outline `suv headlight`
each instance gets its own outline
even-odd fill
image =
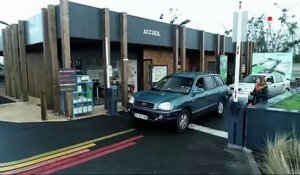
[[[170,102],[162,102],[164,103],[160,103],[158,106],[158,109],[163,110],[172,110],[173,107],[172,106]]]
[[[133,98],[135,97],[131,96],[130,97],[128,101],[128,103],[133,104],[134,104],[135,99]]]

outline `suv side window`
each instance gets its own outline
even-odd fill
[[[199,78],[197,81],[196,86],[197,88],[201,88],[205,89],[205,85],[203,79],[204,78]]]
[[[277,83],[283,82],[283,80],[281,76],[274,76],[276,84]]]
[[[216,75],[215,77],[214,75],[214,79],[217,85],[219,86],[223,86],[225,84],[221,77]]]
[[[216,85],[212,77],[210,76],[206,76],[208,77],[204,77],[205,87],[206,90],[214,89],[216,86]]]

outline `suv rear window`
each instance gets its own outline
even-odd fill
[[[215,82],[211,76],[206,76],[208,77],[204,77],[205,85],[205,89],[207,90],[214,89],[216,86]]]
[[[214,76],[214,80],[215,80],[217,85],[219,86],[223,86],[225,84],[221,77],[219,76]]]

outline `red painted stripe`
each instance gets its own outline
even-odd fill
[[[114,152],[120,150],[121,150],[134,145],[136,144],[135,142],[131,142],[108,150],[104,151],[86,158],[77,160],[64,165],[59,166],[55,168],[42,172],[41,172],[38,174],[47,175],[52,174],[65,169],[81,164],[94,159],[101,157]]]
[[[46,161],[31,165],[31,166],[20,168],[18,169],[5,172],[3,173],[6,174],[16,174],[33,169],[49,164],[59,161],[75,156],[79,155],[83,153],[85,153],[91,150],[87,149],[83,149],[85,150],[81,150],[77,152],[76,152],[66,155],[52,159]]]
[[[62,165],[67,164],[71,162],[73,162],[80,159],[84,159],[84,158],[92,156],[95,154],[97,154],[114,148],[117,147],[124,145],[131,142],[135,141],[144,137],[143,135],[141,135],[134,137],[117,143],[111,144],[113,145],[106,146],[93,151],[88,152],[83,154],[77,155],[79,156],[69,158],[64,160],[49,164],[49,165],[44,166],[28,171],[21,173],[28,174],[35,174],[49,170],[53,168],[55,168]]]

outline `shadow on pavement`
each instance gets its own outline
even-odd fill
[[[2,96],[0,96],[0,106],[2,104],[13,103],[16,102],[12,100]]]

